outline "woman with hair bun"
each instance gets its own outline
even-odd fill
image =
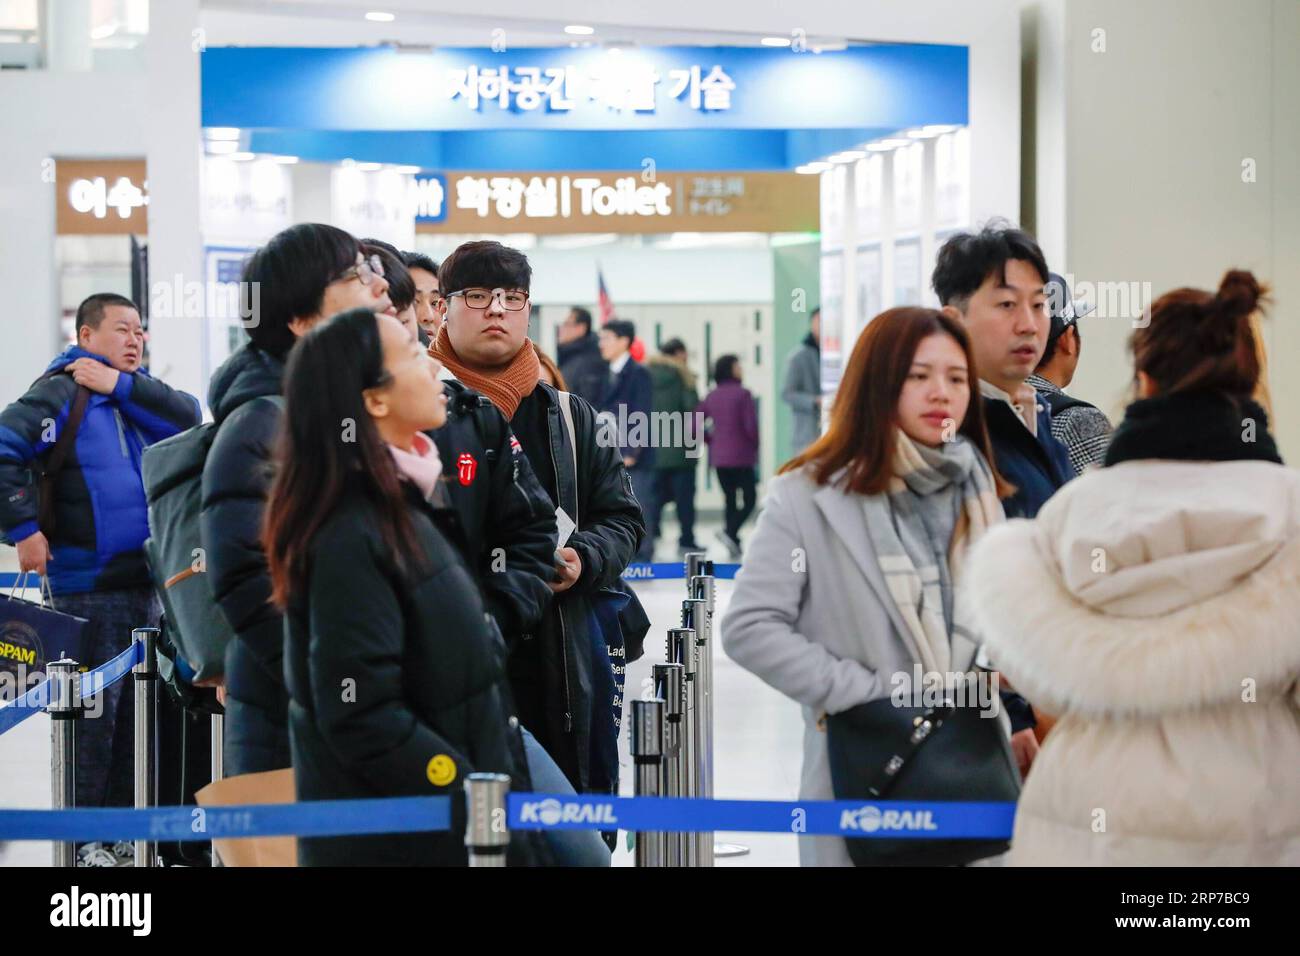
[[[1300,475],[1283,465],[1256,394],[1262,366],[1253,320],[1267,292],[1249,271],[1227,272],[1216,293],[1182,287],[1160,297],[1131,340],[1138,400],[1129,406],[1101,469],[1082,476],[1057,493],[1032,521],[1012,520],[981,539],[971,555],[971,596],[990,657],[1019,689],[1060,717],[1029,774],[1018,809],[1010,862],[1021,865],[1298,865],[1300,855]]]

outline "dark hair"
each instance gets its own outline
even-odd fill
[[[1073,329],[1076,341],[1081,343],[1081,336],[1077,319],[1055,335],[1049,335],[1045,347],[1044,352],[1037,365],[1036,370],[1044,367],[1054,356],[1059,343],[1066,333]]]
[[[280,357],[287,355],[297,338],[288,326],[294,319],[311,317],[320,313],[326,287],[342,273],[354,265],[361,246],[354,236],[336,227],[317,223],[304,223],[283,230],[252,255],[245,265],[242,277],[244,288],[258,290],[250,300],[258,305],[246,324],[249,336],[257,347]]]
[[[582,307],[572,305],[571,310],[577,323],[584,326],[589,334],[592,328],[592,317],[590,311]]]
[[[687,351],[686,345],[680,338],[674,337],[664,342],[660,345],[659,350],[662,354],[670,356],[678,355]]]
[[[715,382],[719,384],[736,380],[735,367],[739,360],[738,356],[734,354],[724,354],[715,361],[713,377]]]
[[[548,354],[534,344],[534,348],[541,366],[552,378],[554,387],[560,391],[568,391],[568,385],[558,365]]]
[[[290,352],[283,381],[285,403],[275,454],[275,475],[266,504],[262,535],[272,586],[271,601],[281,609],[305,588],[308,558],[314,537],[347,494],[359,494],[373,505],[375,525],[401,571],[413,566],[421,554],[395,462],[365,407],[363,391],[387,384],[377,315],[363,307],[342,312],[309,331]],[[356,431],[345,440],[340,428],[350,425]]]
[[[421,269],[430,273],[438,278],[438,265],[431,257],[416,251],[406,251],[401,253],[401,259],[408,270],[415,269]]]
[[[972,441],[992,470],[999,497],[1005,497],[1015,491],[997,471],[983,414],[978,373],[968,334],[961,323],[938,310],[918,307],[898,307],[887,310],[871,320],[859,336],[848,361],[831,408],[829,430],[804,451],[781,467],[780,474],[810,465],[814,482],[824,486],[843,469],[842,485],[845,491],[869,496],[887,491],[893,470],[896,441],[898,401],[920,342],[932,334],[946,334],[958,343],[966,357],[970,395],[967,411],[958,431]]]
[[[811,323],[812,319],[816,318],[820,314],[821,310],[821,306],[815,306],[809,314],[809,322]]]
[[[139,309],[131,299],[116,293],[97,293],[91,295],[82,301],[77,309],[74,329],[78,336],[83,326],[95,331],[103,321],[105,309],[110,306],[120,306],[130,308],[138,313]]]
[[[463,243],[443,260],[438,273],[443,295],[469,288],[503,288],[530,291],[531,267],[524,253],[496,242],[484,240]]]
[[[1018,260],[1031,264],[1046,285],[1049,276],[1045,258],[1036,240],[1027,232],[1010,226],[1005,220],[995,219],[986,224],[978,233],[959,233],[950,237],[939,250],[932,278],[932,285],[942,305],[951,305],[963,310],[971,297],[990,276],[995,276],[1000,284],[1005,283],[1005,269],[1007,261]]]
[[[403,261],[401,253],[392,245],[381,240],[368,238],[361,240],[361,248],[364,255],[378,255],[384,268],[384,278],[388,286],[388,297],[394,309],[400,312],[410,307],[415,301],[416,290],[414,281]]]
[[[608,330],[616,336],[622,338],[629,340],[629,342],[634,341],[636,337],[636,331],[635,324],[630,320],[616,318],[611,320],[603,326],[602,331]]]
[[[1164,294],[1149,307],[1145,324],[1135,330],[1130,341],[1136,370],[1150,377],[1159,393],[1183,392],[1198,389],[1217,389],[1235,397],[1250,397],[1257,386],[1261,371],[1257,343],[1250,318],[1268,299],[1268,290],[1250,271],[1230,270],[1223,276],[1217,294],[1190,288],[1181,288]]]

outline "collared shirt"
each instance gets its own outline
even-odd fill
[[[1082,474],[1087,467],[1102,465],[1111,439],[1113,429],[1109,420],[1102,411],[1089,404],[1072,406],[1052,415],[1051,428],[1053,436],[1067,448],[1071,462],[1077,473]],[[1041,392],[1065,395],[1065,391],[1048,380],[1033,374],[1027,382]]]
[[[1026,416],[1023,404],[1014,401],[1011,395],[995,386],[985,380],[981,379],[979,383],[981,395],[992,400],[1005,402],[1015,413],[1018,420],[1029,430],[1031,434],[1037,437],[1037,418],[1036,409],[1034,414]]]
[[[612,377],[618,375],[624,368],[631,357],[629,352],[624,352],[620,357],[614,360],[609,363],[609,369]]]

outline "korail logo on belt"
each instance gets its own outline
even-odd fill
[[[840,829],[868,833],[883,831],[931,831],[939,829],[932,819],[932,811],[895,810],[891,809],[882,811],[879,807],[868,805],[862,807],[841,811]]]
[[[553,826],[563,823],[592,823],[617,825],[618,821],[611,803],[580,803],[549,798],[538,801],[528,801],[521,806],[520,819],[522,823],[539,823],[545,826]]]

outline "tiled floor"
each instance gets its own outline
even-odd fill
[[[721,798],[791,800],[796,794],[800,768],[800,718],[797,706],[730,661],[720,649],[715,628],[714,657],[715,703],[715,795]],[[49,807],[49,718],[39,714],[0,738],[0,807]],[[638,582],[636,589],[653,623],[644,657],[628,666],[626,682],[628,700],[638,695],[655,662],[664,661],[666,629],[679,623],[685,584],[680,580]],[[797,865],[795,836],[752,834],[719,834],[719,839],[749,846],[750,854],[717,862],[719,866]],[[48,865],[51,856],[49,843],[0,843],[0,866]],[[626,735],[621,743],[623,792],[631,794],[633,777]],[[657,557],[662,561],[675,560],[676,529],[668,526]],[[730,596],[731,584],[723,580],[717,587],[715,620],[720,620]],[[632,866],[632,855],[623,842],[614,855],[615,866]],[[0,549],[0,570],[11,570],[12,549]],[[713,539],[714,526],[703,525],[696,536],[702,543]],[[728,558],[715,542],[710,555],[720,562]]]

